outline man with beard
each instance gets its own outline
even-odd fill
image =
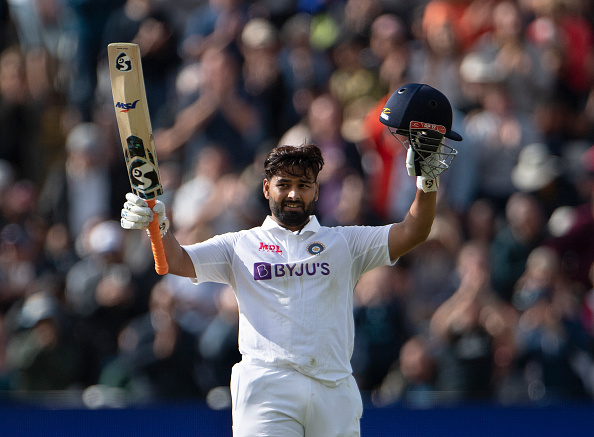
[[[331,227],[321,226],[313,213],[319,192],[318,175],[324,164],[321,150],[311,143],[298,146],[280,145],[269,153],[264,164],[263,192],[272,212],[259,227],[220,235],[192,245],[180,245],[168,229],[164,205],[158,201],[152,212],[143,200],[130,194],[122,212],[122,227],[130,229],[146,229],[155,211],[159,220],[170,273],[191,278],[195,282],[216,282],[228,284],[233,288],[239,307],[239,346],[243,361],[234,366],[231,377],[233,436],[277,435],[288,436],[359,436],[362,400],[352,373],[350,361],[354,344],[353,289],[362,274],[376,267],[394,264],[398,258],[427,239],[435,215],[437,176],[419,175],[415,198],[405,219],[401,222],[389,225]],[[389,117],[383,117],[391,126],[402,124]],[[409,120],[405,120],[400,133],[409,128]],[[432,93],[427,104],[437,105]],[[397,108],[384,108],[385,113],[395,113]],[[399,95],[390,104],[401,105]],[[446,136],[451,131],[451,111],[450,115]]]

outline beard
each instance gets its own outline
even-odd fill
[[[309,216],[313,214],[315,207],[315,201],[307,205],[301,203],[302,207],[302,210],[287,210],[283,208],[283,203],[280,204],[271,199],[269,202],[272,214],[278,221],[282,225],[289,227],[295,227],[303,225],[309,220]]]

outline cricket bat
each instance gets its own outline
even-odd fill
[[[148,107],[140,54],[139,45],[132,43],[112,43],[107,46],[112,93],[116,117],[124,155],[130,181],[132,192],[145,200],[151,208],[155,205],[156,196],[163,194]],[[155,265],[155,271],[162,276],[168,272],[168,266],[161,238],[158,219],[156,215],[149,225],[150,239]]]

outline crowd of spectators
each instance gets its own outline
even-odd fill
[[[224,408],[232,365],[240,359],[237,347],[237,308],[232,289],[216,284],[193,285],[189,280],[155,273],[148,239],[144,232],[124,231],[119,226],[120,210],[129,187],[111,97],[106,49],[109,42],[139,43],[166,204],[178,240],[189,244],[217,234],[259,225],[268,212],[261,191],[263,157],[274,145],[313,142],[322,148],[326,163],[320,177],[319,221],[326,225],[377,225],[401,220],[414,196],[414,180],[405,174],[405,151],[378,120],[387,97],[400,85],[410,82],[428,83],[446,93],[454,108],[454,129],[464,137],[451,169],[442,176],[436,219],[429,240],[389,267],[374,270],[361,278],[355,290],[355,346],[352,369],[366,400],[382,406],[400,403],[417,407],[477,399],[505,404],[594,399],[594,5],[583,0],[0,0],[0,389],[11,396],[54,392],[77,393],[87,406],[117,406],[162,400],[199,399]]]

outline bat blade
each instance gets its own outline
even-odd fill
[[[159,171],[145,89],[139,46],[133,43],[112,43],[107,46],[112,91],[116,118],[132,192],[147,201],[150,207],[154,206],[155,198],[163,193]],[[164,276],[168,271],[168,267],[159,230],[158,219],[156,215],[149,227],[156,272]]]

